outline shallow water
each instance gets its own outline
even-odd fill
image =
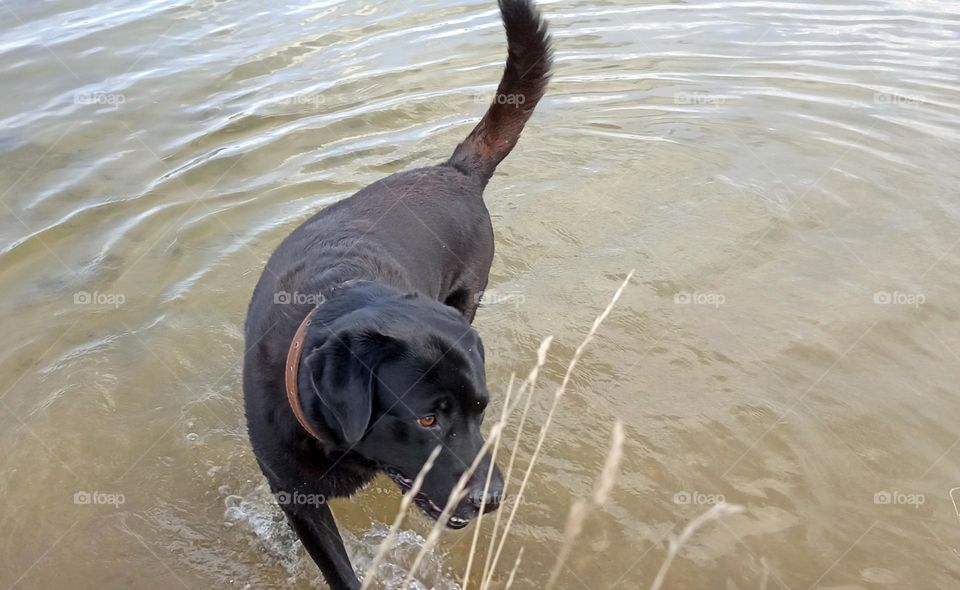
[[[627,441],[621,473],[608,505],[590,518],[558,582],[561,588],[648,588],[665,556],[668,536],[722,497],[748,510],[696,533],[671,568],[667,588],[884,588],[960,588],[960,405],[956,400],[960,371],[960,167],[960,6],[950,0],[603,2],[561,0],[541,3],[554,29],[557,60],[553,83],[522,139],[486,190],[498,245],[487,303],[478,314],[497,410],[511,373],[526,374],[542,337],[557,336],[531,420],[539,428],[574,348],[630,268],[637,274],[576,371],[519,511],[494,584],[501,588],[519,549],[525,550],[514,588],[541,588],[554,562],[569,505],[592,490],[616,418],[625,422]],[[446,158],[483,111],[499,77],[505,48],[493,1],[290,1],[273,8],[246,0],[47,2],[3,0],[0,9],[0,273],[3,332],[0,358],[0,586],[23,588],[323,588],[272,501],[246,442],[240,391],[241,325],[253,285],[273,247],[309,214],[388,173]],[[358,567],[368,564],[400,501],[390,482],[380,479],[353,501],[338,501],[335,511]],[[445,534],[423,571],[424,586],[458,587],[474,526]],[[420,516],[410,520],[382,572],[394,588],[430,527]],[[519,442],[519,466],[533,453],[533,435]]]

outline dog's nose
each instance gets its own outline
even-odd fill
[[[487,492],[485,502],[483,493],[485,481],[485,476],[479,486],[475,486],[468,497],[469,501],[478,511],[483,507],[484,513],[493,511],[497,509],[503,500],[504,487],[502,475],[498,467],[494,466]]]

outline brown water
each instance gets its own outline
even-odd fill
[[[957,397],[960,380],[960,7],[952,0],[609,2],[560,0],[542,3],[556,34],[555,81],[520,143],[486,190],[498,238],[489,299],[477,317],[498,407],[511,372],[527,373],[541,337],[558,337],[530,420],[539,427],[573,348],[631,267],[637,276],[584,358],[564,399],[508,541],[494,586],[501,587],[518,551],[526,548],[515,588],[541,588],[555,559],[569,505],[592,490],[616,418],[624,421],[628,440],[621,475],[606,508],[590,517],[560,579],[560,588],[646,588],[664,558],[668,536],[722,497],[748,511],[705,528],[680,552],[665,587],[743,589],[768,588],[960,588],[960,407]],[[252,288],[271,249],[309,214],[388,173],[445,159],[478,118],[499,77],[505,46],[493,1],[294,1],[270,4],[246,0],[51,2],[1,0],[0,7],[0,282],[3,325],[0,360],[0,588],[308,588],[324,586],[270,498],[246,440],[240,391],[241,325]],[[334,506],[356,564],[367,564],[400,501],[391,483],[379,479],[368,491]],[[472,527],[444,534],[421,579],[426,586],[456,588],[465,567]],[[391,588],[430,528],[419,515],[409,521],[383,572]],[[521,467],[533,452],[533,436],[519,442]]]

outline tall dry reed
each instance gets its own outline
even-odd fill
[[[509,459],[504,479],[504,497],[509,497],[508,492],[518,451],[540,371],[545,363],[551,339],[547,338],[539,346],[536,364],[514,393],[515,378],[511,378],[499,420],[494,424],[480,452],[458,481],[440,516],[436,521],[408,571],[403,586],[409,587],[425,555],[436,543],[451,513],[464,494],[465,485],[483,457],[489,450],[492,457],[485,481],[483,498],[485,502],[505,426],[517,408],[522,407],[512,452]],[[634,274],[632,270],[616,291],[610,302],[595,320],[584,339],[575,350],[560,384],[556,389],[546,418],[540,429],[534,450],[521,479],[518,490],[510,503],[510,510],[501,532],[500,526],[504,511],[497,511],[480,579],[480,590],[489,589],[532,472],[539,458],[558,405],[586,348],[614,307]],[[600,509],[605,504],[614,485],[623,453],[624,438],[623,425],[618,421],[614,426],[610,448],[591,498],[578,500],[571,508],[564,531],[564,540],[545,586],[549,590],[555,583],[589,512]],[[691,521],[680,533],[669,540],[667,555],[650,589],[660,590],[670,567],[684,544],[701,528],[711,522],[742,511],[740,506],[718,504]],[[367,590],[375,579],[378,567],[394,542],[397,530],[439,451],[438,447],[418,475],[411,489],[405,495],[390,531],[365,575],[361,590]],[[471,571],[479,551],[479,533],[483,518],[483,504],[475,526],[462,585],[463,590],[469,589]],[[523,550],[521,546],[503,588],[508,590],[512,585],[522,560]]]

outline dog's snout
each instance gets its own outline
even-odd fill
[[[484,494],[485,477],[481,480],[480,485],[474,487],[468,497],[470,504],[478,510],[483,509],[484,513],[496,510],[503,501],[504,487],[503,479],[500,471],[498,467],[494,465],[485,499]]]

